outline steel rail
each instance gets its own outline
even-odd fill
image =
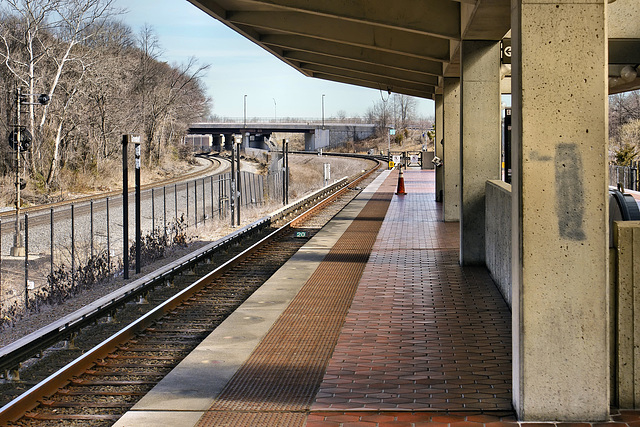
[[[325,199],[314,205],[266,236],[249,248],[198,280],[194,283],[77,359],[39,383],[0,409],[0,424],[14,421],[36,406],[40,400],[68,383],[72,377],[77,375],[94,365],[95,361],[106,356],[114,347],[131,338],[165,313],[172,310],[184,300],[190,297],[217,277],[232,268],[261,247],[296,224],[326,202],[327,198],[334,199],[380,167],[379,162],[375,167],[358,175],[351,183],[345,178],[279,210],[275,213],[246,226],[230,235],[176,261],[160,271],[152,273],[109,295],[53,324],[30,335],[3,349],[2,360],[20,360],[19,354],[33,353],[37,347],[36,343],[54,343],[60,341],[62,335],[71,333],[107,314],[125,300],[129,300],[142,292],[153,283],[160,283],[173,273],[189,268],[214,250],[232,243],[247,233],[257,230],[285,218],[297,209],[301,209],[320,199]],[[9,347],[11,351],[5,352]]]
[[[82,203],[104,198],[109,197],[116,197],[122,195],[122,189],[107,192],[84,196],[62,201],[25,207],[21,207],[20,211],[28,213],[41,210],[45,211],[54,208],[74,203]],[[164,181],[141,185],[141,191],[143,191],[158,187],[169,185],[190,180],[208,174],[216,169],[214,158],[208,157],[201,157],[210,161],[210,165],[204,169],[196,171],[174,178]],[[0,219],[15,216],[15,209],[11,210],[0,212]],[[231,167],[228,165],[218,173],[223,173]],[[225,159],[215,159],[221,166]],[[133,192],[136,188],[129,186],[129,193]]]
[[[99,319],[107,316],[115,312],[117,308],[143,294],[152,288],[172,279],[176,275],[185,270],[191,268],[202,260],[210,257],[212,253],[222,250],[244,238],[254,234],[284,219],[291,214],[300,210],[323,199],[327,199],[330,194],[346,188],[350,184],[346,177],[333,184],[325,187],[268,215],[241,228],[228,235],[178,259],[138,279],[62,318],[0,349],[0,372],[6,372],[18,368],[22,362],[34,356],[58,342],[68,339],[85,326],[92,324]],[[360,174],[351,184],[364,178],[364,174]]]

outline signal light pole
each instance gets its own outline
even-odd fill
[[[38,97],[38,102],[30,102],[29,98],[37,95],[37,94],[22,93],[22,89],[19,85],[16,89],[16,121],[14,125],[14,130],[10,135],[9,141],[16,152],[16,173],[15,177],[16,197],[16,212],[15,227],[14,244],[10,251],[11,256],[25,256],[25,249],[22,245],[22,238],[20,228],[21,191],[24,185],[20,177],[20,157],[21,151],[27,151],[31,145],[32,137],[31,133],[21,125],[21,111],[22,105],[47,105],[50,101],[50,96],[47,94],[39,94]]]

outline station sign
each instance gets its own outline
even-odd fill
[[[506,38],[501,41],[501,63],[504,64],[511,64],[512,49],[511,40],[510,38]]]

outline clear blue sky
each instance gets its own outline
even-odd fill
[[[247,117],[306,117],[322,117],[322,94],[325,94],[325,117],[332,117],[341,109],[349,116],[364,114],[368,108],[381,99],[379,91],[331,82],[307,77],[198,9],[186,0],[116,0],[120,6],[129,10],[121,19],[131,27],[136,34],[145,23],[150,24],[157,33],[163,52],[161,59],[170,63],[186,63],[189,57],[196,57],[200,63],[212,65],[204,79],[209,95],[213,100],[213,113],[220,116],[243,117],[244,95],[247,94]],[[434,116],[434,103],[430,100],[418,99],[418,115],[429,117]]]

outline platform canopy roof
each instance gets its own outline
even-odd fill
[[[425,98],[432,98],[442,86],[442,77],[460,77],[460,40],[502,40],[510,31],[511,0],[231,0],[188,0],[193,4],[287,63],[307,76]],[[623,31],[624,38],[610,38],[610,75],[617,76],[625,65],[639,66],[640,62],[640,34],[633,34],[638,38],[626,37],[628,32]],[[640,78],[632,82],[618,82],[612,92],[640,88]],[[633,3],[638,0],[617,0],[621,3]],[[628,17],[622,17],[621,25],[629,22]],[[609,26],[616,28],[617,21]],[[639,12],[636,22],[640,22]]]

